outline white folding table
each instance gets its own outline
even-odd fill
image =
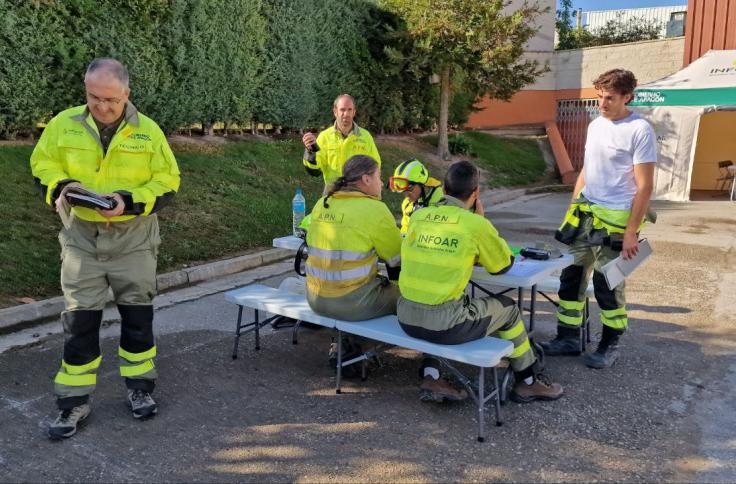
[[[560,257],[543,261],[517,258],[509,271],[503,274],[491,275],[482,267],[475,267],[471,280],[473,293],[477,288],[488,294],[494,294],[482,286],[496,286],[518,290],[518,308],[523,312],[523,305],[524,291],[529,288],[531,297],[529,309],[529,334],[534,331],[536,297],[537,285],[557,271],[563,269],[573,263],[574,257],[568,254],[564,254]],[[286,236],[273,239],[273,247],[297,251],[305,240],[294,236]]]
[[[482,267],[476,265],[471,279],[472,293],[477,288],[488,294],[495,294],[482,286],[497,286],[511,288],[496,294],[504,293],[513,288],[518,290],[517,303],[523,314],[523,305],[524,291],[530,288],[529,325],[528,332],[533,334],[534,328],[536,295],[537,291],[537,285],[557,271],[565,268],[574,262],[574,257],[569,254],[564,254],[560,257],[547,260],[522,259],[517,257],[510,270],[503,274],[494,275],[490,274]]]

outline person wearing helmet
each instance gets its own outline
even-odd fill
[[[398,165],[389,181],[389,188],[395,192],[403,192],[405,196],[402,206],[401,234],[405,235],[408,229],[409,220],[413,212],[421,208],[436,204],[444,194],[440,181],[429,176],[429,172],[423,164],[417,159],[410,159]]]

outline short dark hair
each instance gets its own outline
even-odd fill
[[[612,69],[601,74],[592,82],[595,89],[600,90],[613,91],[621,95],[632,95],[637,85],[637,80],[631,71],[623,69]]]
[[[473,192],[479,186],[479,173],[477,168],[470,161],[459,161],[452,164],[447,171],[444,181],[444,193],[448,195],[464,201],[468,200]]]

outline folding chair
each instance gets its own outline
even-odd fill
[[[730,198],[733,202],[734,196],[734,185],[736,185],[736,169],[733,161],[730,160],[718,161],[719,176],[716,180],[716,190],[726,191],[730,189]]]

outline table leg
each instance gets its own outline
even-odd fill
[[[501,419],[501,410],[500,405],[501,389],[499,386],[499,382],[497,370],[497,367],[493,367],[493,372],[494,384],[496,389],[495,402],[495,409],[496,425],[501,427],[503,423]]]
[[[255,332],[255,350],[260,350],[260,332],[259,311],[255,310],[254,328]]]
[[[536,288],[536,284],[534,284],[531,289],[530,309],[529,324],[529,332],[530,334],[534,332],[535,324],[535,310],[536,292],[537,292]]]

